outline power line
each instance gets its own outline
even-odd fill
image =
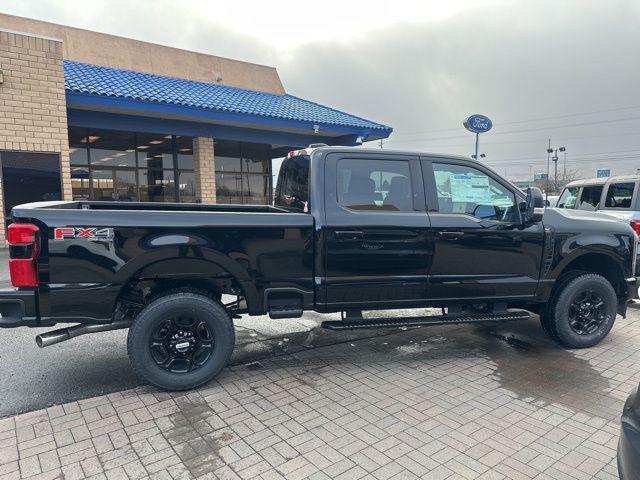
[[[630,117],[618,119],[584,122],[569,124],[534,128],[508,131],[504,132],[496,132],[492,134],[492,136],[531,132],[538,131],[546,131],[565,128],[569,128],[603,124],[629,121],[640,120],[640,116],[633,117]],[[427,141],[434,141],[450,139],[464,138],[468,138],[468,135],[454,135],[456,136],[440,137],[426,138],[407,140],[399,140],[401,141],[394,140],[395,143],[411,143]]]
[[[636,109],[640,109],[640,105],[635,106],[619,107],[611,109],[596,110],[587,112],[566,114],[553,116],[533,118],[523,120],[500,122],[500,126],[528,123],[538,121],[552,120],[564,118],[569,118],[578,116],[582,116],[620,111]],[[434,130],[418,131],[403,133],[396,133],[396,135],[417,135],[429,133],[437,133],[449,131],[456,131],[460,129],[460,127],[453,128],[441,129]]]
[[[638,136],[638,131],[634,132],[602,135],[589,135],[569,137],[561,137],[561,142],[565,142],[575,140],[605,138],[631,136]],[[503,145],[514,144],[537,143],[546,143],[547,139],[542,137],[534,140],[517,140],[493,142],[489,139],[483,142],[483,145]],[[469,144],[466,142],[456,144],[440,145],[436,148],[468,148]],[[395,143],[394,139],[387,139],[387,143]],[[468,139],[468,136],[463,137]]]

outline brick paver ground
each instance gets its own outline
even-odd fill
[[[0,420],[0,478],[189,479],[305,479],[406,479],[417,478],[552,479],[617,478],[615,459],[619,416],[624,400],[640,379],[640,315],[636,309],[627,319],[619,318],[609,338],[595,349],[564,351],[545,339],[536,321],[502,326],[458,326],[397,330],[386,336],[333,345],[265,359],[259,363],[229,368],[207,387],[188,393],[165,393],[146,387],[70,403]]]

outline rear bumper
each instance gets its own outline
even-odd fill
[[[37,304],[37,291],[33,290],[2,290],[0,293],[0,328],[10,328],[23,326],[27,326],[31,327],[41,325],[38,321]]]

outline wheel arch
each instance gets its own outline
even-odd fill
[[[248,271],[242,264],[242,258],[236,259],[213,249],[201,248],[193,249],[159,248],[131,260],[117,272],[117,282],[122,285],[116,301],[128,300],[137,295],[136,290],[142,285],[149,288],[152,298],[163,292],[184,287],[195,288],[216,297],[224,293],[243,296],[246,300],[249,312],[260,311],[262,304],[260,296]]]
[[[556,284],[560,278],[579,272],[587,272],[600,275],[607,279],[612,285],[618,296],[626,294],[626,285],[624,281],[624,271],[618,259],[613,255],[606,251],[599,251],[595,252],[583,252],[565,260],[556,270]]]

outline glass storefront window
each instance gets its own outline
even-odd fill
[[[214,152],[216,171],[225,173],[230,172],[240,172],[241,168],[240,157],[241,159],[240,148],[240,142],[220,141],[215,141],[214,148]]]
[[[89,147],[91,165],[95,167],[104,167],[108,166],[121,167],[135,167],[136,163],[135,146],[135,138],[134,133],[105,130],[90,130],[86,136],[80,140],[83,143],[87,143]]]
[[[72,169],[72,186],[74,199],[83,200],[173,202],[197,202],[194,168],[193,141],[191,137],[166,134],[138,133],[75,127],[69,127],[70,158]],[[270,145],[221,140],[214,143],[218,203],[242,203],[265,204],[270,202],[271,182]]]
[[[138,176],[140,195],[140,201],[147,202],[176,202],[175,189],[174,174],[173,170],[160,170],[142,169],[138,171]]]
[[[193,149],[193,141],[191,137],[176,136],[177,161],[177,165],[178,169],[183,170],[194,170]]]
[[[110,201],[114,199],[113,195],[114,191],[113,178],[113,170],[111,169],[106,170],[100,169],[93,169],[91,172],[91,188],[92,192],[91,195],[93,200]]]
[[[88,130],[83,128],[69,128],[70,165],[75,166],[84,166],[88,165],[88,153],[87,144],[82,142],[88,134]]]
[[[271,172],[270,145],[221,141],[216,141],[214,148],[216,171],[216,196],[218,203],[245,204],[265,204],[270,203],[271,182],[270,170]]]
[[[72,167],[71,168],[71,179],[73,198],[75,200],[90,200],[89,179],[89,168]]]
[[[181,171],[179,174],[179,182],[178,180],[180,202],[185,202],[192,203],[196,202],[196,192],[195,177],[194,172],[188,171]]]

